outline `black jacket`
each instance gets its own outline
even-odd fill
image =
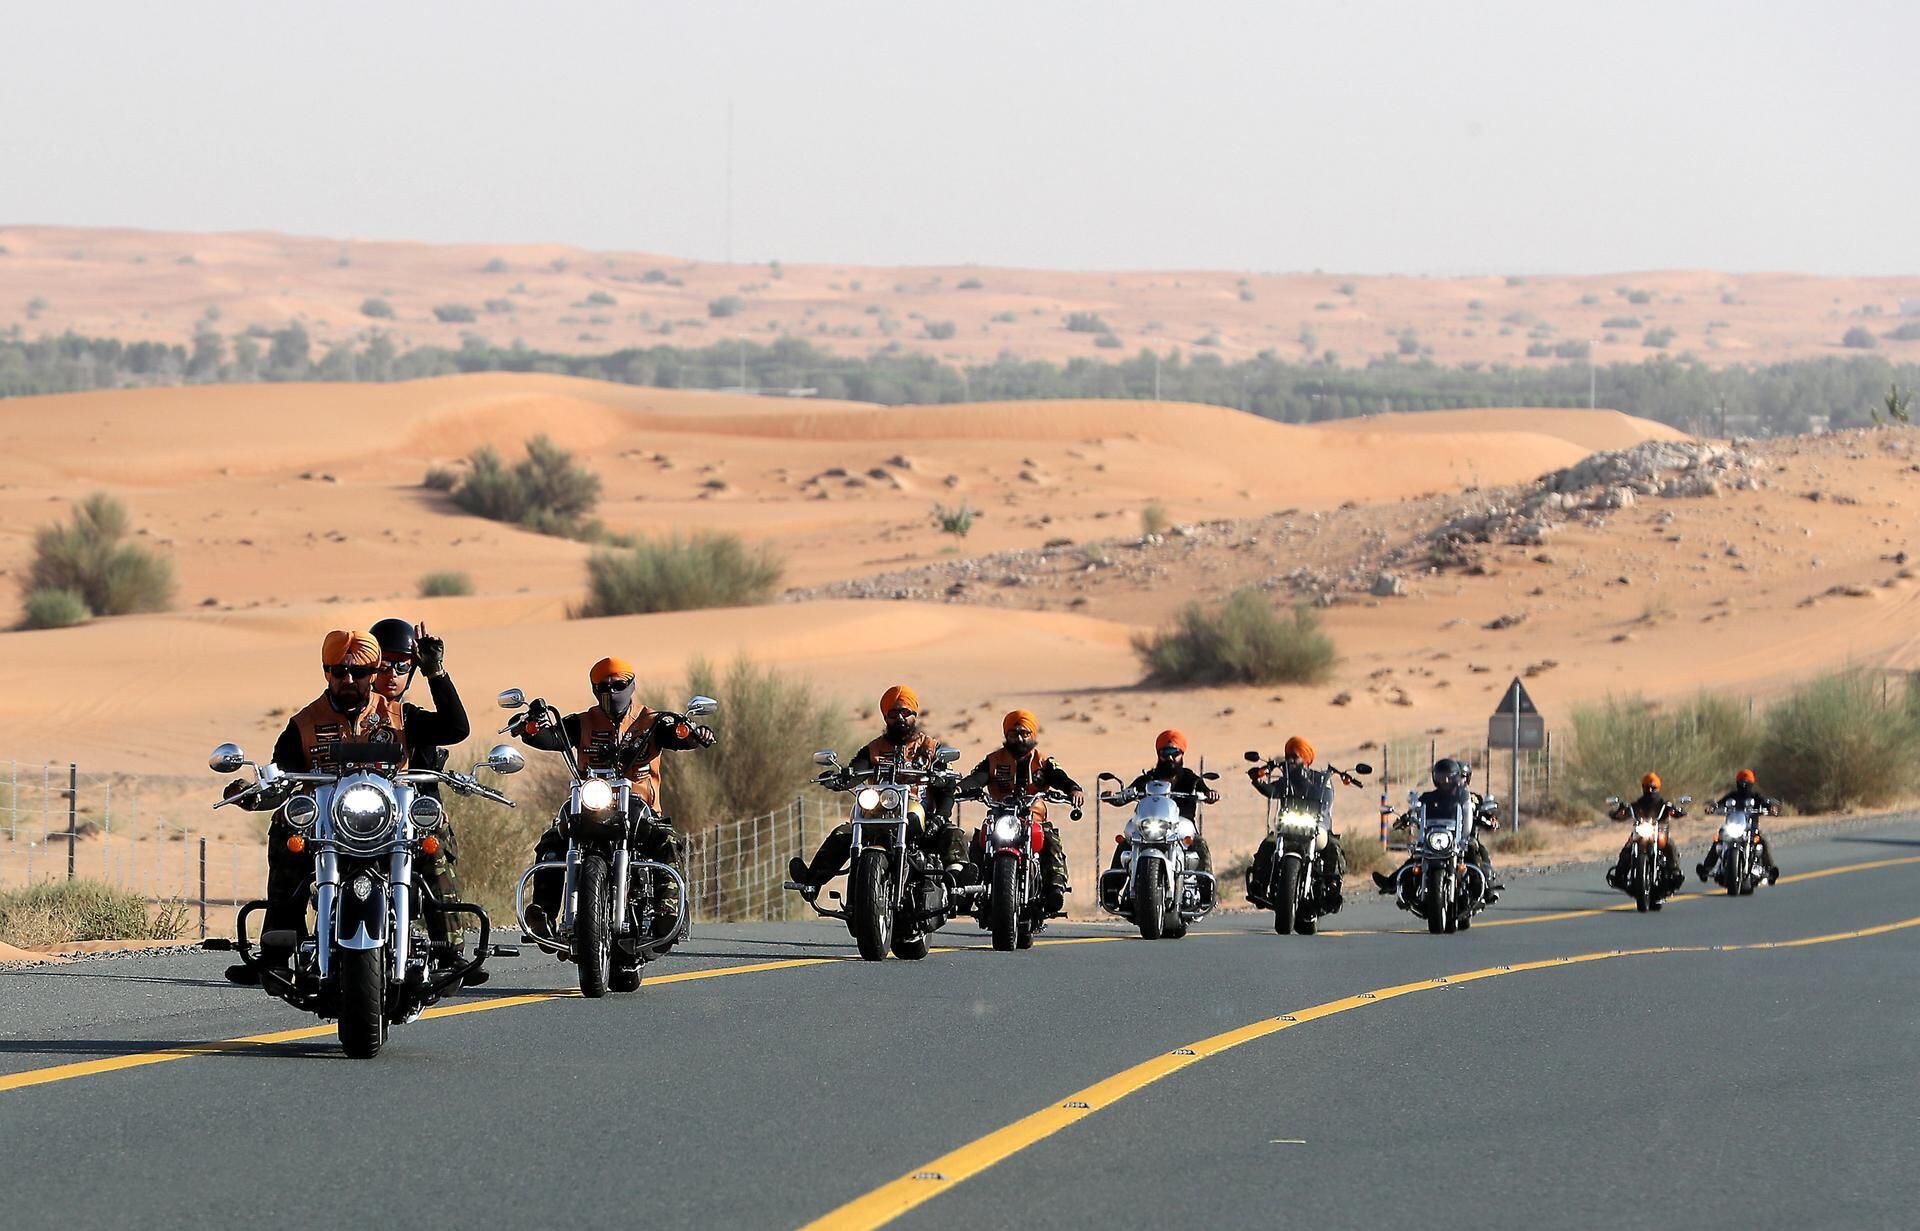
[[[404,729],[410,766],[418,768],[439,768],[438,748],[460,743],[469,737],[470,725],[467,713],[450,677],[444,674],[428,679],[435,710],[427,710],[409,703],[403,703]],[[311,769],[296,722],[290,720],[274,746],[272,761],[279,769],[289,772],[305,772]]]

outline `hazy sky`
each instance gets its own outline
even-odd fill
[[[102,3],[10,0],[0,7],[0,221],[205,230],[268,229],[338,237],[571,243],[716,260],[726,252],[727,106],[734,106],[732,253],[740,260],[1382,272],[1594,272],[1668,267],[1902,274],[1920,269],[1919,5],[1905,2],[1509,2],[853,3]]]

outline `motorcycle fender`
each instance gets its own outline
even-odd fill
[[[379,948],[387,944],[388,904],[386,896],[383,892],[372,893],[363,901],[344,888],[335,894],[334,944],[343,949],[366,950]]]

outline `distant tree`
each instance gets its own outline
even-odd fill
[[[737,295],[725,295],[708,302],[708,313],[710,318],[728,318],[736,315],[746,307],[745,301]]]
[[[288,379],[297,379],[305,375],[310,361],[310,338],[301,323],[296,320],[284,328],[270,333],[271,344],[267,360],[268,374]]]
[[[1096,313],[1089,311],[1077,311],[1069,314],[1064,325],[1068,331],[1087,333],[1111,333],[1111,326]]]
[[[434,306],[433,314],[441,323],[473,323],[476,319],[476,314],[470,306],[458,303],[451,303]]]
[[[386,299],[377,297],[365,298],[360,306],[360,313],[368,318],[381,319],[392,319],[395,314],[391,305]]]
[[[1877,345],[1877,340],[1871,331],[1861,326],[1854,326],[1846,331],[1842,339],[1842,346],[1852,349],[1874,349]]]

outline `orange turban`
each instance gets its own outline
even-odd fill
[[[1003,734],[1010,734],[1017,727],[1023,726],[1031,732],[1037,735],[1040,729],[1037,717],[1031,710],[1017,709],[1008,713],[1003,720]]]
[[[1289,757],[1297,757],[1304,764],[1312,764],[1316,758],[1316,751],[1311,743],[1302,736],[1293,736],[1288,739],[1285,746],[1285,755]]]
[[[338,666],[377,666],[381,660],[381,651],[378,641],[365,631],[332,630],[323,639],[322,656],[323,669]]]
[[[1177,729],[1167,729],[1159,734],[1156,738],[1155,745],[1156,752],[1172,747],[1177,749],[1184,754],[1189,750],[1188,740],[1184,733]]]
[[[883,716],[889,714],[897,708],[904,708],[916,714],[920,711],[919,699],[914,689],[904,684],[889,687],[881,697],[880,711]]]
[[[608,657],[597,661],[590,670],[590,684],[597,685],[612,678],[633,678],[636,673],[632,665],[622,658]]]

